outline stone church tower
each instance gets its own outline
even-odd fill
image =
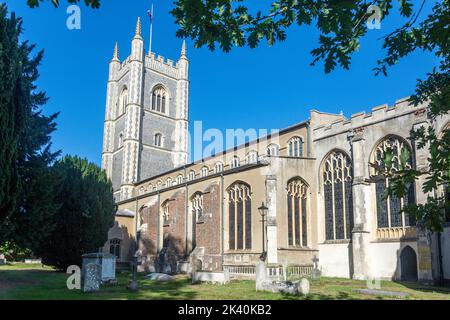
[[[188,131],[189,89],[188,71],[189,63],[186,54],[186,47],[184,41],[179,60],[175,63],[171,60],[166,60],[161,56],[156,57],[154,53],[145,54],[144,41],[141,32],[141,22],[138,18],[135,35],[132,41],[131,55],[123,61],[119,60],[118,43],[115,47],[113,58],[109,65],[109,76],[107,92],[102,163],[102,167],[106,172],[108,177],[112,180],[116,201],[124,200],[133,196],[133,185],[138,182],[186,164],[188,157]]]

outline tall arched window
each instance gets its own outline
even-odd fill
[[[119,102],[119,107],[118,116],[120,116],[124,114],[126,110],[126,107],[128,103],[128,93],[126,88],[124,88],[121,93],[120,95]]]
[[[353,215],[352,190],[353,176],[351,159],[347,155],[340,151],[332,151],[324,161],[322,170],[324,199],[325,203],[325,222],[326,240],[336,240],[351,239],[351,234],[353,227]]]
[[[166,113],[166,103],[167,97],[165,89],[161,86],[157,86],[153,91],[152,96],[152,110],[157,112]]]
[[[308,226],[307,201],[308,187],[302,179],[297,178],[290,181],[287,188],[288,196],[287,194],[288,222],[288,242],[289,246],[304,247],[308,246],[308,232],[307,234]]]
[[[154,136],[154,145],[158,147],[162,147],[162,134],[158,133],[157,132]]]
[[[120,260],[121,254],[121,240],[119,239],[111,239],[110,242],[110,254],[116,256],[117,260]]]
[[[192,214],[192,248],[194,249],[196,246],[196,234],[197,222],[199,221],[203,214],[203,194],[201,193],[197,193],[191,198]]]
[[[386,199],[383,198],[384,192],[389,185],[390,181],[383,173],[387,171],[394,172],[402,169],[402,167],[408,168],[412,168],[412,156],[411,149],[405,140],[396,136],[389,136],[376,146],[371,158],[371,175],[375,180],[377,211],[377,226],[379,229],[396,227],[405,227],[415,225],[414,218],[409,216],[401,210],[406,204],[414,202],[414,187],[411,183],[408,188],[407,196],[400,199],[394,196],[390,196]],[[385,156],[388,151],[392,156],[392,168],[386,168],[385,163]],[[402,158],[406,158],[407,160],[404,164]]]
[[[229,217],[228,221],[229,227],[229,250],[235,250],[252,249],[252,218],[251,214],[252,210],[251,203],[251,189],[249,185],[242,183],[236,183],[228,189],[229,203]]]
[[[303,155],[303,139],[300,137],[293,137],[293,138],[289,140],[288,144],[289,154],[290,157],[302,157]]]
[[[279,146],[276,144],[270,144],[267,148],[267,155],[270,156],[278,156],[279,154]]]
[[[240,166],[240,160],[238,156],[234,156],[231,160],[230,163],[230,167],[233,168],[231,169],[236,168]]]

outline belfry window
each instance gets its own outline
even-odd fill
[[[110,254],[116,256],[117,260],[120,260],[121,252],[121,240],[119,239],[111,239],[110,242]]]
[[[308,225],[307,202],[308,187],[302,179],[298,178],[289,182],[287,189],[288,195],[287,194],[288,222],[288,242],[289,246],[302,247],[306,247],[308,244]]]
[[[121,94],[120,95],[119,101],[118,106],[119,104],[118,116],[120,116],[124,114],[125,113],[128,102],[128,93],[126,88],[124,89],[123,89]]]
[[[291,139],[288,144],[289,154],[290,157],[302,157],[303,155],[303,139],[299,137],[295,137]]]
[[[166,113],[166,100],[167,100],[166,96],[166,92],[164,88],[160,86],[158,86],[153,90],[152,97],[152,104],[151,109],[158,112],[162,113]]]
[[[154,135],[154,145],[158,147],[162,147],[162,135],[159,133],[158,133]]]
[[[352,189],[353,177],[351,160],[345,153],[338,151],[334,151],[325,159],[322,170],[324,199],[325,203],[325,222],[326,240],[340,240],[351,239],[351,234],[353,227],[353,216]]]
[[[251,193],[250,185],[242,183],[236,183],[228,189],[229,219],[228,218],[229,243],[229,250],[235,250],[252,249],[252,236]]]
[[[414,217],[410,217],[402,211],[403,207],[409,203],[414,203],[414,184],[408,186],[407,196],[400,198],[393,196],[388,196],[386,200],[384,197],[384,192],[390,183],[390,179],[384,174],[388,171],[392,173],[399,170],[412,168],[412,161],[411,150],[404,139],[394,136],[390,136],[382,141],[375,149],[371,159],[371,175],[375,183],[377,211],[377,225],[378,229],[399,227],[406,227],[415,225],[415,221]],[[388,151],[392,157],[392,168],[386,168],[385,163],[385,156]],[[406,163],[401,159],[407,158]]]

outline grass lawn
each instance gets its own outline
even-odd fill
[[[352,299],[388,299],[390,297],[370,296],[357,293],[354,289],[362,289],[366,288],[366,282],[345,279],[325,278],[318,280],[311,280],[311,294],[307,297],[296,297],[264,292],[255,292],[255,281],[234,281],[227,285],[199,284],[193,286],[185,276],[178,276],[175,281],[163,283],[146,280],[143,275],[139,275],[140,292],[132,293],[126,290],[126,286],[130,278],[130,273],[118,273],[118,284],[105,286],[97,293],[84,294],[77,290],[71,291],[66,288],[67,274],[56,272],[49,268],[36,265],[15,264],[13,265],[0,266],[0,299],[17,300],[23,299],[30,300],[97,300],[145,299],[182,300],[263,300],[296,299],[329,300],[341,299],[345,300]],[[429,299],[450,300],[450,288],[438,288],[409,283],[381,282],[382,290],[404,292],[408,294],[407,299]]]

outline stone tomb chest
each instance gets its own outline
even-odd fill
[[[107,282],[116,280],[116,257],[113,255],[105,253],[89,253],[91,254],[86,254],[82,256],[82,264],[83,264],[82,268],[84,269],[86,265],[91,264],[98,264],[101,268],[101,282]]]

